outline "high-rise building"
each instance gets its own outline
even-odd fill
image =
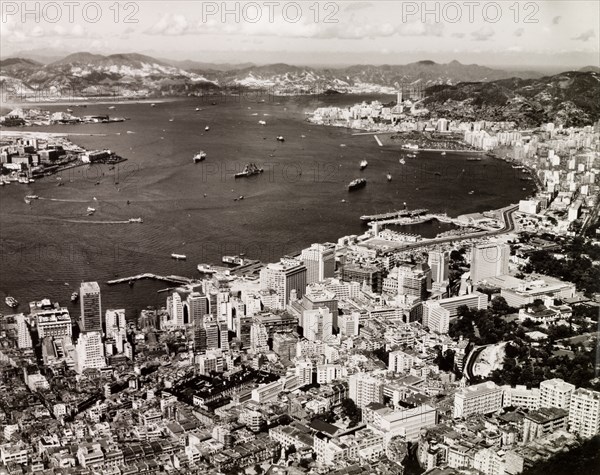
[[[428,327],[430,331],[442,334],[447,334],[449,330],[450,315],[450,311],[444,308],[436,301],[427,301],[423,303],[423,326]]]
[[[105,367],[106,363],[104,351],[104,346],[102,342],[101,333],[96,331],[90,331],[81,333],[77,342],[74,355],[75,365],[75,370],[79,375],[86,369],[99,369]]]
[[[362,408],[373,402],[378,403],[383,403],[383,384],[381,381],[366,373],[360,372],[354,374],[349,377],[349,398],[353,400],[358,408]]]
[[[312,244],[311,247],[302,250],[300,257],[307,269],[306,280],[308,284],[321,281],[334,276],[335,266],[335,244]]]
[[[284,310],[290,301],[290,295],[293,290],[299,299],[304,295],[306,288],[307,270],[304,264],[299,260],[291,258],[282,258],[280,262],[270,264],[261,270],[260,275],[260,283],[262,289],[274,291],[277,298],[273,301],[269,301],[269,305],[274,305],[276,310]]]
[[[255,322],[251,325],[250,338],[251,342],[250,346],[252,351],[257,352],[264,352],[268,351],[268,333],[266,328],[263,324]]]
[[[421,360],[414,355],[400,350],[389,353],[388,370],[397,373],[405,373],[409,371],[414,365]]]
[[[289,360],[293,359],[296,355],[296,345],[298,340],[293,334],[289,333],[275,333],[273,336],[273,350],[280,358]]]
[[[431,269],[431,275],[433,282],[438,283],[442,283],[448,281],[449,275],[449,260],[450,260],[448,251],[431,251],[428,256],[428,264]]]
[[[56,308],[53,307],[45,309],[39,309],[31,312],[31,316],[35,316],[39,339],[42,339],[46,337],[55,337],[72,336],[72,321],[68,309],[60,307]]]
[[[304,361],[300,361],[296,363],[296,375],[299,380],[299,385],[302,386],[307,385],[312,383],[313,364],[309,359]]]
[[[212,317],[204,319],[204,328],[206,336],[206,345],[205,349],[209,350],[214,349],[219,349],[219,345],[220,329],[218,324],[216,320]]]
[[[124,349],[124,345],[127,340],[125,310],[123,309],[107,309],[105,315],[106,337],[115,340],[115,344],[119,353],[123,353]]]
[[[570,400],[571,402],[571,396],[576,387],[572,384],[568,383],[561,379],[555,378],[556,379],[546,380],[541,382],[539,387],[540,391],[540,408],[553,407],[569,410]]]
[[[203,320],[204,316],[209,313],[208,308],[208,300],[206,296],[198,292],[193,292],[187,296],[185,305],[186,305],[189,316],[188,318],[190,323],[194,324]]]
[[[474,284],[480,283],[487,278],[508,274],[509,269],[508,266],[510,254],[510,247],[505,244],[488,243],[475,245],[472,250],[471,261],[471,279]]]
[[[429,300],[422,303],[423,307],[423,326],[429,326],[428,319],[430,313],[430,309],[434,307],[441,307],[449,312],[449,318],[457,317],[457,309],[462,306],[466,306],[469,308],[474,308],[479,310],[487,308],[487,295],[479,292],[473,292],[468,294],[443,299],[433,300]]]
[[[179,328],[184,326],[184,309],[182,300],[180,295],[178,292],[174,292],[167,297],[167,301],[166,308],[169,315],[169,319],[168,324],[171,327]]]
[[[100,288],[98,282],[82,282],[80,289],[80,301],[81,315],[82,331],[93,331],[102,332],[102,314]]]
[[[314,310],[307,310],[303,312],[302,323],[304,337],[311,341],[321,341],[326,342],[330,341],[333,336],[333,316],[328,308],[318,308]]]
[[[374,292],[381,293],[382,287],[382,271],[376,266],[350,263],[344,265],[342,269],[342,280],[349,282],[355,282],[361,285],[364,283]]]
[[[600,392],[584,388],[577,388],[571,395],[569,410],[569,430],[579,435],[584,438],[590,438],[600,433]]]
[[[340,315],[338,318],[338,324],[339,330],[341,335],[348,336],[357,336],[359,333],[359,324],[360,312],[350,312],[352,313]]]
[[[27,349],[32,348],[32,341],[29,326],[27,322],[26,318],[24,314],[21,313],[14,316],[17,325],[18,341],[18,348],[23,349]]]
[[[492,382],[486,382],[467,387],[456,392],[454,402],[454,418],[464,418],[478,414],[487,414],[495,412],[502,409],[503,389]]]
[[[240,341],[242,349],[250,348],[251,342],[251,327],[253,322],[252,317],[246,316],[238,316],[236,322],[236,336]]]
[[[383,280],[383,291],[395,295],[408,295],[417,297],[424,301],[427,297],[427,291],[431,273],[431,270],[427,264],[402,264],[391,270],[388,276]]]

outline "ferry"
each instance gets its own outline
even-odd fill
[[[14,298],[10,296],[5,297],[5,301],[6,305],[12,308],[14,308],[18,307],[19,304],[17,300]]]
[[[284,142],[285,141],[284,137],[280,135],[281,136],[277,136],[276,139],[276,140],[280,142]]]
[[[236,173],[233,178],[239,178],[251,176],[258,174],[263,173],[263,169],[258,167],[253,163],[248,163],[250,164],[246,164],[242,172]]]
[[[356,179],[349,183],[348,187],[348,191],[352,191],[365,187],[367,183],[367,180],[363,178],[358,178],[360,179]]]
[[[239,265],[243,265],[244,261],[242,257],[238,256],[227,256],[227,255],[222,257],[222,262],[228,264]]]
[[[204,160],[205,159],[207,155],[206,152],[202,151],[200,151],[194,155],[193,160],[194,163],[197,163]]]
[[[172,253],[171,256],[173,259],[180,260],[186,260],[188,256],[181,254]]]
[[[143,223],[143,219],[140,217],[136,218],[131,218],[127,221],[130,223]]]
[[[387,177],[387,181],[390,182],[392,181],[392,176],[389,172],[386,177]]]
[[[364,170],[368,165],[368,164],[367,160],[362,160],[360,163],[360,170]]]
[[[198,264],[197,269],[200,272],[206,274],[213,274],[217,272],[213,267],[207,264]]]
[[[78,300],[79,296],[78,292],[74,291],[71,295],[70,300],[71,298],[71,302],[76,302]]]

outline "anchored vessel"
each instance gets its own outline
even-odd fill
[[[362,160],[360,163],[360,169],[363,170],[368,166],[368,164],[367,160]]]
[[[203,161],[206,158],[207,154],[203,151],[199,151],[199,152],[195,154],[193,158],[193,162],[196,163]]]
[[[360,179],[356,179],[349,183],[348,187],[348,191],[353,191],[362,188],[367,185],[367,180],[363,178],[358,178]]]
[[[222,262],[224,263],[236,265],[243,265],[244,261],[242,257],[238,256],[227,256],[227,255],[222,257]]]
[[[392,176],[389,172],[386,177],[387,177],[388,182],[392,181]]]
[[[207,264],[198,264],[197,266],[197,270],[202,273],[207,274],[212,274],[218,272],[213,267]]]
[[[76,302],[78,300],[79,296],[78,291],[77,293],[76,291],[72,293],[70,298],[71,300],[71,302]]]
[[[173,259],[180,260],[186,260],[188,256],[181,254],[172,253],[171,256]]]
[[[285,141],[284,137],[280,135],[281,136],[277,136],[277,141],[283,142]]]
[[[5,297],[5,301],[6,305],[12,308],[16,308],[19,304],[17,300],[14,298],[10,296]]]
[[[242,172],[236,173],[233,177],[238,178],[246,177],[258,174],[263,173],[263,169],[258,167],[253,163],[248,163],[250,164],[246,164]]]

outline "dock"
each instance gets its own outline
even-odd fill
[[[126,283],[139,280],[148,279],[156,280],[178,284],[191,284],[198,281],[194,279],[181,276],[172,275],[168,276],[162,276],[150,273],[144,273],[133,276],[116,279],[107,281],[107,285],[113,285],[117,284]]]

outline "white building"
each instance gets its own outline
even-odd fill
[[[349,376],[349,398],[353,400],[358,408],[362,408],[373,402],[381,403],[383,400],[383,385],[381,381],[366,373],[360,372]]]
[[[305,310],[303,313],[303,329],[304,337],[311,341],[318,341],[329,342],[333,337],[333,316],[331,312],[328,308],[319,308],[312,310]]]
[[[600,392],[578,387],[571,395],[569,410],[569,430],[579,435],[584,438],[591,438],[600,432]]]
[[[75,370],[79,375],[86,369],[97,369],[105,367],[106,365],[104,349],[100,332],[85,332],[80,334],[79,338],[75,347],[74,357],[75,363]]]
[[[27,322],[25,315],[21,313],[14,316],[17,325],[18,341],[18,348],[23,349],[27,349],[32,348],[32,341],[28,323]]]
[[[306,283],[309,284],[316,282],[320,282],[326,279],[334,276],[335,266],[335,244],[312,244],[311,247],[302,250],[300,258],[306,267],[307,271],[306,276]]]
[[[291,258],[282,258],[279,263],[271,263],[261,270],[260,275],[260,283],[261,289],[275,292],[275,300],[269,299],[268,304],[278,310],[282,310],[286,308],[290,300],[290,293],[295,290],[297,298],[301,298],[305,293],[307,282],[307,270],[302,261]]]
[[[473,247],[471,258],[471,279],[474,284],[480,283],[489,277],[495,277],[501,275],[508,274],[508,268],[510,253],[510,247],[505,244],[487,243],[489,244],[479,244]]]
[[[550,407],[554,407],[562,409],[569,410],[572,392],[575,390],[575,386],[556,377],[555,379],[547,380],[541,382],[539,387],[540,391],[540,408]]]
[[[488,414],[502,409],[503,390],[494,383],[490,381],[467,387],[458,391],[455,395],[454,402],[454,418],[465,418],[477,414]]]

